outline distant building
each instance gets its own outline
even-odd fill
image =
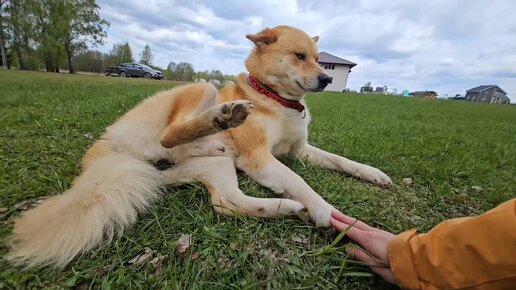
[[[364,93],[373,92],[373,87],[371,86],[363,86],[362,88],[361,86],[360,93]]]
[[[322,68],[323,68],[323,72],[327,74],[331,79],[331,81],[325,89],[325,91],[336,91],[341,92],[345,91],[347,84],[348,76],[351,71],[350,69],[357,65],[352,62],[342,58],[335,56],[325,52],[320,52],[318,61]]]
[[[386,87],[376,87],[375,92],[375,93],[380,94],[385,94],[387,90]]]
[[[481,102],[494,103],[509,104],[510,100],[507,96],[506,92],[496,85],[481,85],[466,91],[465,100],[472,101]]]

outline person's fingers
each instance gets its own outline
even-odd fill
[[[360,244],[363,243],[364,239],[363,240],[364,233],[362,230],[358,229],[355,227],[345,223],[339,221],[331,217],[330,222],[334,228],[341,232],[345,230],[347,231],[346,236]]]
[[[370,255],[368,254],[358,247],[351,247],[346,249],[346,252],[351,256],[360,261],[364,262],[367,266],[372,267],[387,267],[386,265],[379,260],[374,258]]]
[[[364,230],[370,230],[373,228],[368,225],[360,221],[355,218],[348,216],[336,210],[333,210],[331,214],[332,217],[342,222],[349,224],[353,224],[353,226],[359,229]]]
[[[392,284],[397,284],[392,271],[390,267],[379,261],[379,260],[372,257],[359,248],[357,247],[352,247],[345,250],[349,253],[348,254],[358,260],[363,262],[370,267],[372,271],[378,275],[383,279],[388,282]]]

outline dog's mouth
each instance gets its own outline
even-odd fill
[[[307,91],[301,84],[300,82],[296,80],[296,83],[302,90]]]
[[[307,89],[298,81],[296,81],[296,83],[302,90],[307,91],[316,92],[320,92],[324,90],[325,86],[324,87],[320,87]]]

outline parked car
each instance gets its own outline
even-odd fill
[[[113,75],[117,75],[121,77],[143,77],[149,79],[153,78],[154,79],[162,79],[164,75],[160,71],[153,69],[146,65],[137,63],[124,63],[119,66],[111,66],[106,68],[105,73],[106,76]]]

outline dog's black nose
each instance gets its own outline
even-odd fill
[[[328,84],[332,82],[332,78],[331,78],[327,75],[323,73],[318,76],[319,83],[317,89],[314,91],[323,91]]]
[[[330,83],[331,82],[331,78],[326,74],[323,73],[318,76],[318,77],[320,85],[326,85]]]

